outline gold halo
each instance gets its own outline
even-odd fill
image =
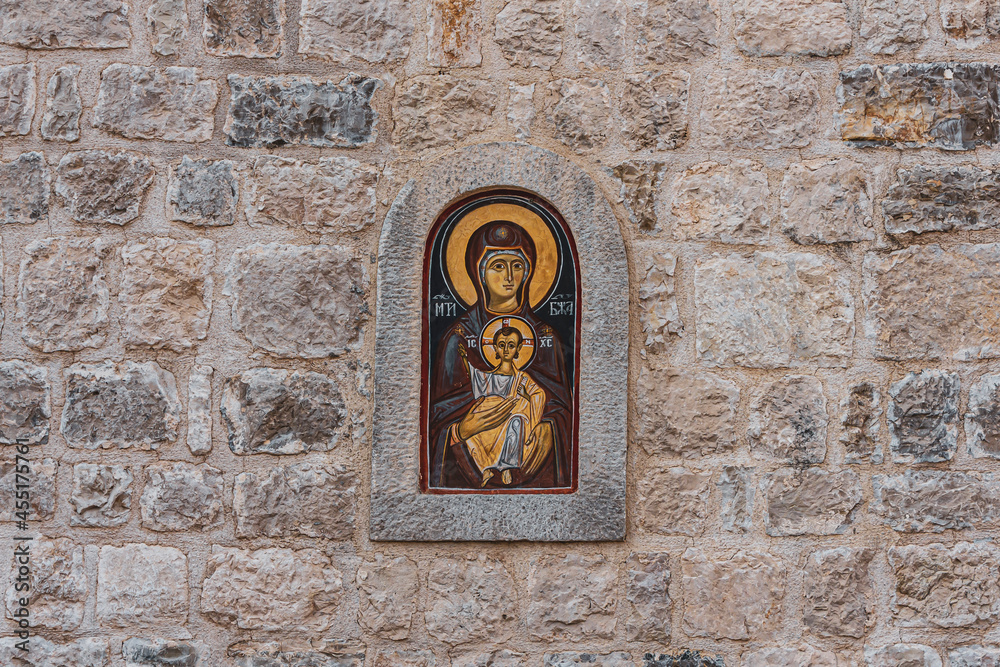
[[[482,357],[491,368],[496,368],[500,360],[495,348],[494,335],[499,329],[505,326],[512,326],[521,332],[523,339],[523,346],[517,358],[513,361],[513,365],[519,370],[530,364],[535,354],[536,348],[536,336],[532,327],[525,319],[514,316],[501,316],[489,321],[484,328],[480,336],[479,347]]]
[[[456,296],[464,302],[467,307],[471,306],[479,299],[474,283],[466,268],[465,255],[469,240],[474,232],[483,225],[498,220],[506,220],[519,225],[529,234],[535,243],[536,257],[528,298],[531,308],[535,307],[545,299],[552,287],[559,265],[558,245],[551,230],[542,218],[528,208],[516,204],[496,203],[477,208],[463,216],[452,228],[445,251],[445,265],[449,281]]]

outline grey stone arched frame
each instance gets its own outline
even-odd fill
[[[371,538],[375,540],[526,540],[567,541],[625,539],[627,358],[629,337],[628,300],[628,267],[623,239],[612,210],[595,183],[581,168],[550,151],[518,143],[493,143],[464,148],[439,159],[403,187],[385,219],[379,243],[375,381],[371,497]],[[424,252],[428,233],[438,214],[454,201],[473,192],[498,186],[530,190],[552,203],[562,214],[576,240],[580,261],[582,333],[579,396],[579,490],[571,494],[424,494],[419,487],[420,413],[420,353],[421,308]]]

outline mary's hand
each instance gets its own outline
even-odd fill
[[[501,401],[494,406],[478,411],[474,405],[458,425],[458,436],[465,440],[480,433],[500,426],[508,418],[515,406],[516,399],[512,398]]]

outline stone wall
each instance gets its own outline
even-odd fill
[[[0,308],[0,560],[5,580],[0,665],[40,667],[171,666],[304,667],[731,666],[987,667],[1000,661],[1000,434],[1000,186],[999,9],[995,0],[184,0],[0,0]],[[456,147],[498,140],[528,142],[572,159],[596,180],[614,206],[631,265],[628,536],[624,544],[376,543],[368,534],[376,241],[387,208],[408,178]],[[17,650],[18,577],[13,538],[31,534],[31,653]],[[29,452],[32,505],[27,532],[15,522],[18,446]]]

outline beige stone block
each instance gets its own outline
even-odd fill
[[[144,490],[140,499],[140,509],[143,527],[155,531],[204,531],[220,527],[224,523],[223,488],[223,478],[222,471],[206,465],[197,465],[176,461],[160,461],[144,468],[145,478]]]
[[[639,522],[647,532],[668,535],[700,536],[703,532],[710,512],[709,500],[712,487],[712,472],[694,471],[679,466],[668,469],[649,471],[640,478],[637,502],[639,511]]]
[[[818,468],[799,469],[785,468],[764,476],[762,492],[766,505],[764,516],[765,531],[771,536],[804,535],[830,535],[844,533],[854,521],[854,512],[862,501],[861,481],[858,475],[851,471],[832,472]]]
[[[603,148],[608,142],[611,131],[609,120],[611,116],[609,92],[607,85],[599,79],[557,79],[542,90],[541,108],[546,122],[546,128],[556,139],[576,152],[585,153]]]
[[[527,606],[525,620],[529,637],[538,640],[564,639],[573,641],[607,639],[614,637],[615,627],[617,569],[601,555],[591,556],[575,554],[562,557],[553,555],[536,556],[530,560],[527,587]]]
[[[6,590],[6,614],[8,619],[15,619],[14,613],[25,606],[29,611],[30,627],[62,631],[76,630],[83,622],[89,589],[84,563],[84,548],[67,538],[41,539],[16,544],[26,546],[27,562],[14,549],[13,568],[16,578]],[[22,565],[28,573],[26,577],[19,572]],[[17,590],[25,582],[28,586],[28,590]],[[20,604],[23,599],[29,600],[27,605]]]
[[[735,36],[738,48],[747,56],[781,56],[794,55],[833,56],[845,53],[851,48],[851,27],[849,23],[848,6],[839,0],[737,0],[734,4]]]
[[[821,381],[814,376],[799,375],[784,377],[763,387],[762,393],[758,395],[751,406],[747,434],[750,447],[755,459],[774,460],[791,463],[821,463],[826,457],[827,428],[829,421],[826,399]]]
[[[300,23],[299,53],[333,60],[345,64],[355,59],[372,63],[390,63],[406,59],[414,29],[412,4],[406,0],[305,0],[302,4]]]
[[[671,635],[671,616],[673,604],[669,594],[669,587],[671,576],[669,556],[667,553],[640,553],[632,552],[624,563],[625,575],[625,590],[624,595],[625,615],[625,630],[628,641],[669,643]]]
[[[700,163],[686,170],[676,178],[670,188],[670,210],[673,216],[673,237],[680,241],[715,241],[724,243],[762,245],[767,243],[771,221],[767,201],[770,195],[767,177],[761,164],[747,160],[735,160],[725,166],[711,161]]]
[[[438,67],[476,67],[482,63],[481,44],[483,27],[482,0],[432,0],[428,5],[428,29],[427,36],[428,64]]]
[[[416,607],[419,585],[417,565],[406,556],[387,559],[377,553],[373,561],[366,561],[359,566],[356,577],[356,581],[360,594],[359,622],[366,631],[383,638],[395,640],[408,639]]]
[[[108,627],[120,628],[138,626],[156,628],[162,632],[164,627],[184,625],[188,617],[188,573],[186,556],[177,548],[133,543],[127,543],[121,547],[101,546],[99,559],[95,616],[98,623]]]
[[[470,555],[466,557],[444,557],[433,560],[428,567],[424,617],[428,635],[452,645],[485,641],[502,643],[512,636],[516,629],[517,611],[517,597],[514,582],[501,561],[481,556]]]
[[[873,549],[841,547],[813,552],[808,558],[804,571],[804,598],[803,623],[814,634],[825,637],[843,636],[861,638],[875,622],[874,594],[869,573],[869,566],[875,554]]]
[[[394,103],[395,124],[392,137],[395,143],[406,150],[421,150],[453,145],[471,134],[483,131],[495,124],[493,115],[498,93],[490,83],[443,74],[438,76],[418,76],[397,85]]]
[[[523,67],[537,67],[547,71],[559,61],[563,48],[562,36],[564,19],[561,3],[555,0],[508,0],[496,17],[494,38],[503,55],[511,65]]]
[[[803,245],[828,244],[874,240],[872,203],[868,191],[868,170],[865,166],[846,159],[821,159],[792,164],[786,172],[781,187],[781,213],[783,233],[794,242]]]

